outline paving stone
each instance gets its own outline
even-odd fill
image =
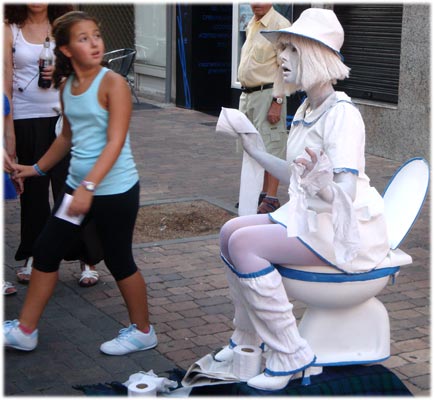
[[[427,390],[430,389],[431,385],[431,378],[429,374],[424,374],[426,375],[423,375],[415,377],[409,379],[410,382],[419,388],[423,390]]]
[[[404,352],[410,352],[416,350],[426,349],[428,348],[427,343],[420,339],[411,339],[413,340],[408,340],[396,342],[394,344],[395,347]]]
[[[423,333],[419,332],[414,329],[410,329],[412,330],[400,330],[394,331],[394,336],[395,340],[408,340],[423,337],[424,335]]]
[[[172,302],[169,298],[163,297],[158,297],[156,298],[148,296],[148,304],[154,306],[155,306],[167,304],[173,303]]]
[[[229,303],[225,304],[221,304],[214,306],[203,307],[202,310],[207,314],[221,314],[232,315],[232,317],[234,313],[234,309],[233,304]]]
[[[192,301],[185,301],[183,302],[176,302],[162,306],[164,307],[161,308],[165,309],[170,312],[177,312],[194,308],[198,307],[196,303]]]
[[[396,370],[408,377],[411,378],[420,376],[426,373],[426,371],[430,369],[429,363],[419,363],[417,364],[409,364],[397,367]]]
[[[190,349],[194,347],[195,347],[195,343],[194,343],[188,338],[182,338],[184,339],[172,340],[168,342],[159,344],[158,349],[160,351],[163,353],[167,353],[172,352],[177,350]]]
[[[166,353],[166,357],[167,357],[171,360],[172,360],[178,364],[183,365],[181,361],[188,359],[193,359],[197,360],[196,355],[191,349],[180,349],[182,350],[177,350]]]
[[[430,353],[429,349],[426,349],[422,350],[418,350],[410,352],[404,352],[400,354],[401,357],[411,362],[417,362],[419,363],[424,362],[428,362],[430,358]]]
[[[398,356],[391,356],[386,360],[382,362],[382,365],[389,369],[394,368],[407,364],[408,362],[409,361],[405,360]]]
[[[196,318],[183,318],[171,321],[167,321],[167,324],[174,329],[179,329],[188,328],[192,329],[195,327],[203,325],[206,323],[204,320],[198,317],[194,317]]]
[[[430,391],[428,390],[424,390],[414,385],[407,379],[402,381],[402,382],[412,394],[413,396],[430,398]]]
[[[172,330],[166,334],[172,339],[191,338],[197,335],[196,334],[196,333],[191,330],[192,329],[187,328],[183,328],[183,329]]]
[[[173,312],[169,313],[170,312],[160,315],[153,315],[152,320],[153,318],[153,323],[166,322],[174,321],[178,320],[182,320],[184,318],[178,313]]]
[[[421,316],[421,313],[417,312],[413,307],[413,309],[407,310],[393,311],[389,314],[391,319],[407,319],[416,318]]]
[[[222,323],[218,323],[214,324],[209,324],[201,326],[191,328],[193,332],[194,332],[198,335],[214,334],[219,332],[223,332],[227,331],[228,328],[226,324]]]
[[[175,295],[170,295],[170,300],[173,302],[171,303],[186,302],[192,300],[192,296],[189,294],[177,294]],[[169,291],[172,289],[168,289]]]
[[[205,312],[201,309],[199,308],[195,308],[193,309],[183,310],[179,311],[179,315],[180,313],[183,317],[188,318],[201,317],[206,316]]]
[[[198,336],[196,335],[191,339],[193,343],[194,343],[199,346],[206,345],[216,345],[220,343],[221,342],[219,338],[215,335],[214,334],[206,335],[203,334]]]
[[[212,297],[201,299],[199,299],[195,300],[196,303],[202,306],[211,306],[229,303],[232,301],[227,297],[225,296],[215,296],[217,297]]]

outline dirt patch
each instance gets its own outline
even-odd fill
[[[164,240],[168,240],[207,235],[218,233],[222,225],[228,220],[234,217],[233,214],[221,208],[201,200],[196,201],[171,203],[145,206],[140,207],[137,218],[133,241],[135,243],[144,243]]]

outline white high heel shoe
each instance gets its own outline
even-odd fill
[[[221,362],[226,361],[231,361],[233,360],[234,352],[233,348],[228,347],[230,346],[225,346],[224,348],[214,355],[214,359]]]
[[[252,378],[247,381],[248,386],[252,387],[256,389],[272,391],[280,390],[286,387],[293,375],[278,376],[273,376],[267,375],[264,373],[260,373],[262,374],[256,376]]]
[[[279,376],[273,376],[262,373],[254,377],[247,381],[248,385],[254,388],[262,390],[275,391],[283,389],[287,386],[291,379],[297,379],[302,378],[301,385],[306,386],[311,385],[310,376],[318,374],[322,372],[322,367],[308,367],[303,370],[291,375]]]

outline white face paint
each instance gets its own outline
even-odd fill
[[[282,63],[283,75],[283,79],[285,83],[296,83],[297,75],[298,75],[299,57],[298,51],[296,49],[292,44],[286,42],[283,52],[279,55]]]

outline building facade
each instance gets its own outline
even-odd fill
[[[430,3],[335,4],[325,3],[322,7],[333,8],[344,28],[346,36],[342,51],[346,64],[351,67],[350,79],[337,84],[337,90],[343,90],[350,95],[361,111],[366,125],[366,152],[399,161],[418,156],[430,158]],[[251,17],[249,3],[203,4],[139,3],[135,4],[94,6],[91,11],[104,21],[116,19],[116,26],[109,22],[107,28],[113,34],[108,42],[107,51],[119,47],[133,47],[137,50],[134,73],[136,91],[146,97],[157,101],[174,103],[178,106],[215,114],[219,112],[221,106],[237,107],[240,91],[236,76],[239,52],[243,42],[246,21]],[[303,10],[311,6],[307,3],[279,4],[274,6],[291,21],[295,21]],[[112,6],[112,15],[108,10]],[[114,31],[113,26],[120,27]]]

